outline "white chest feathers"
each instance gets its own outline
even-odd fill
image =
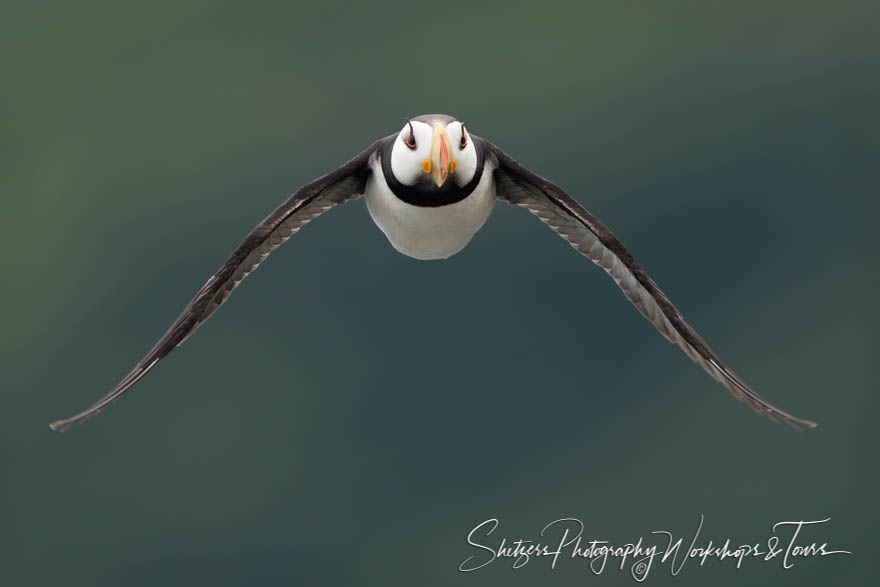
[[[422,207],[407,203],[395,196],[388,186],[384,178],[381,162],[374,156],[370,162],[372,173],[367,182],[364,193],[367,207],[373,220],[384,233],[394,248],[405,255],[421,260],[444,259],[462,250],[487,220],[492,210],[496,197],[493,176],[493,169],[487,160],[478,184],[468,196],[457,202],[439,207]]]

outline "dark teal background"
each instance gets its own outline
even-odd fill
[[[496,536],[535,538],[543,524],[568,515],[584,520],[588,536],[623,543],[663,528],[689,538],[703,513],[705,539],[763,543],[777,520],[832,519],[803,537],[855,555],[805,559],[786,572],[777,561],[690,563],[673,579],[667,566],[654,568],[648,582],[658,585],[868,585],[878,536],[876,399],[877,253],[880,72],[879,10],[874,2],[585,3],[548,2],[446,3],[6,3],[0,21],[0,172],[3,268],[0,374],[0,585],[630,585],[633,580],[615,568],[593,577],[581,561],[533,561],[515,572],[505,560],[474,573],[460,574],[469,529],[490,517],[502,520]],[[649,326],[606,276],[525,211],[501,204],[467,249],[446,262],[417,262],[393,251],[359,200],[321,216],[271,257],[196,335],[104,414],[64,434],[50,433],[48,421],[73,414],[105,393],[143,354],[249,230],[291,192],[402,125],[405,115],[450,112],[537,172],[557,182],[611,227],[715,350],[760,393],[786,410],[821,424],[803,433],[759,416],[731,396]]]

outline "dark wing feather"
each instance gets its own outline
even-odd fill
[[[308,222],[332,207],[362,195],[369,171],[368,160],[382,141],[378,141],[336,170],[315,180],[301,188],[253,229],[217,272],[208,280],[166,332],[146,355],[109,393],[85,410],[71,417],[49,424],[53,430],[62,430],[95,414],[118,398],[144,376],[147,372],[176,347],[180,345],[225,302],[231,293],[247,275],[254,271],[267,256]]]
[[[486,150],[493,155],[497,163],[494,173],[498,198],[515,205],[526,207],[572,245],[575,249],[601,267],[612,277],[626,296],[647,319],[671,342],[678,344],[687,355],[724,386],[736,397],[746,402],[757,411],[798,426],[815,427],[816,423],[795,417],[772,405],[755,392],[721,361],[719,357],[687,322],[667,297],[610,230],[559,187],[528,170],[491,143],[483,140]]]

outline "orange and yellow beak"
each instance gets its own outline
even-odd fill
[[[453,158],[453,150],[445,126],[439,123],[434,125],[430,154],[430,158],[423,161],[423,170],[427,173],[432,173],[434,181],[437,187],[441,187],[447,179],[449,175],[455,171],[456,162]]]

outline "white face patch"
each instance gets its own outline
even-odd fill
[[[410,149],[406,143],[410,135],[410,123],[405,124],[393,145],[391,156],[391,169],[394,175],[401,184],[408,185],[413,185],[423,177],[427,177],[422,165],[424,160],[429,159],[433,132],[432,127],[424,122],[412,121],[412,131],[415,137],[416,145],[415,149]]]
[[[410,123],[404,125],[393,144],[391,155],[391,170],[400,183],[408,186],[430,178],[423,168],[423,162],[430,157],[431,142],[433,137],[433,129],[431,125],[418,121],[412,121],[412,132],[415,137],[416,145],[415,149],[410,149],[406,143],[410,136]],[[456,166],[454,171],[449,178],[461,187],[469,183],[475,175],[477,164],[477,153],[466,128],[458,120],[448,123],[446,129],[452,148],[452,156]],[[463,132],[465,137],[465,146],[461,149],[461,140]]]
[[[446,128],[453,149],[453,158],[456,162],[455,172],[451,176],[458,186],[463,186],[472,180],[476,171],[477,161],[477,156],[475,148],[465,127],[459,121],[455,121],[448,124]],[[464,133],[465,145],[463,149],[461,140]]]

